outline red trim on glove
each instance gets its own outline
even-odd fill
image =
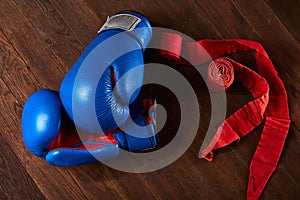
[[[151,108],[154,104],[153,99],[149,97],[145,98],[142,101],[142,110],[143,116],[147,125],[152,123],[152,120],[150,116],[150,110]]]
[[[119,131],[119,129],[114,130],[110,132],[106,132],[105,135],[101,134],[93,133],[80,134],[80,137],[73,123],[65,116],[62,123],[61,124],[60,130],[57,136],[50,144],[47,151],[51,151],[56,149],[65,148],[70,148],[76,150],[88,150],[107,147],[105,145],[101,144],[96,144],[97,142],[102,143],[100,142],[110,143],[114,145],[118,143],[117,142],[113,136],[113,132],[114,133]],[[85,143],[86,141],[92,142],[94,143]]]

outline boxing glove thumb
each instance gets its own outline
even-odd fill
[[[96,134],[84,134],[85,138],[80,138],[77,133],[74,125],[65,114],[59,98],[57,94],[50,90],[40,90],[31,95],[25,104],[22,115],[22,131],[24,142],[30,152],[39,157],[46,159],[51,164],[61,166],[71,166],[84,164],[114,157],[118,155],[118,146],[116,141],[111,135],[107,137],[105,136],[100,136]]]

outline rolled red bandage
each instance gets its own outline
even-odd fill
[[[245,105],[225,120],[218,129],[211,143],[201,152],[200,156],[208,160],[212,160],[213,155],[212,150],[220,148],[229,144],[248,134],[257,126],[265,120],[264,128],[258,145],[250,165],[250,169],[247,196],[247,200],[257,200],[260,196],[269,179],[275,170],[289,130],[290,120],[287,95],[284,85],[265,50],[261,44],[253,41],[237,39],[219,40],[210,40],[207,39],[196,42],[184,42],[183,45],[186,49],[189,57],[187,60],[194,65],[201,65],[211,60],[211,58],[216,59],[211,65],[213,69],[209,69],[208,74],[207,81],[210,88],[214,90],[219,89],[218,82],[218,78],[223,80],[223,88],[226,89],[231,85],[229,77],[233,79],[233,73],[231,77],[229,71],[224,71],[225,68],[220,66],[228,66],[226,61],[230,61],[235,71],[235,78],[245,86],[253,96],[254,100]],[[217,59],[221,56],[243,51],[256,50],[256,55],[257,73],[246,67],[228,58],[224,59]],[[169,45],[177,43],[178,37],[173,35],[166,40],[162,41],[161,46],[169,48]],[[184,65],[190,63],[185,63],[184,58],[177,61],[179,65]],[[167,51],[161,55],[168,58]]]
[[[180,35],[166,32],[162,34],[161,41],[161,46],[160,50],[159,55],[160,58],[166,61],[170,64],[175,64],[179,63],[181,50],[182,46],[182,38]]]
[[[233,142],[238,140],[248,134],[256,127],[263,122],[264,118],[264,114],[269,101],[269,86],[264,78],[254,71],[247,67],[229,58],[217,58],[211,63],[209,68],[214,65],[222,65],[223,69],[225,64],[234,70],[236,80],[237,80],[246,88],[247,88],[252,95],[254,99],[239,109],[225,120],[218,128],[213,138],[210,143],[206,148],[202,150],[201,157],[211,162],[213,158],[213,150],[221,148],[230,144]],[[212,85],[214,80],[210,78],[211,83]],[[232,76],[232,82],[233,80],[233,74]]]
[[[226,59],[228,58],[220,58],[213,60],[208,67],[207,72],[207,78],[206,82],[209,89],[213,91],[223,91],[228,89],[233,82],[234,80],[234,70],[233,65]]]

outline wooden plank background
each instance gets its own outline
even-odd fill
[[[287,89],[291,117],[292,121],[289,133],[277,170],[268,183],[261,199],[300,199],[300,175],[299,171],[300,157],[299,133],[300,125],[300,109],[299,105],[300,83],[300,49],[299,45],[300,37],[300,0],[275,1],[267,0],[246,1],[240,0],[215,1],[179,0],[112,1],[82,0],[0,0],[0,7],[0,148],[0,199],[165,199],[245,199],[250,162],[261,134],[262,126],[258,127],[248,136],[239,142],[217,152],[214,161],[209,163],[198,159],[197,154],[210,118],[205,107],[201,112],[201,121],[197,136],[192,145],[182,157],[167,167],[154,172],[142,174],[130,174],[112,169],[100,163],[96,163],[77,167],[55,167],[30,154],[23,143],[21,132],[21,115],[23,106],[27,98],[35,91],[42,88],[58,89],[63,78],[69,69],[95,35],[108,16],[123,10],[135,10],[145,15],[155,25],[176,30],[188,35],[197,40],[205,38],[215,39],[236,38],[256,40],[264,45]],[[249,100],[249,95],[238,83],[228,93],[228,115]],[[165,135],[172,135],[172,130],[176,130],[176,124],[173,120],[160,134],[162,142]],[[183,70],[186,76],[190,77],[194,85],[199,85],[199,79],[191,74],[189,70]],[[171,105],[167,110],[175,116],[178,116],[177,108]],[[204,99],[208,97],[197,88],[197,95]],[[167,102],[161,91],[160,102]],[[250,59],[246,59],[245,64],[254,63]]]

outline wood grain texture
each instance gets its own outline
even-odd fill
[[[43,193],[39,190],[37,186],[19,160],[6,142],[4,137],[0,134],[1,143],[0,166],[0,199],[19,199],[22,193],[22,198],[27,199],[44,199]]]
[[[280,1],[274,1],[266,0],[266,2],[272,9],[272,10],[276,15],[282,22],[287,28],[288,30],[299,43],[300,41],[300,33],[299,20],[299,16],[300,10],[299,1],[288,0],[284,2],[286,3],[281,4]]]
[[[196,40],[207,38],[213,39],[240,38],[260,41],[266,49],[286,87],[292,121],[288,137],[277,169],[267,185],[261,199],[300,199],[300,175],[299,171],[300,157],[300,109],[299,105],[300,93],[300,59],[299,34],[300,2],[291,0],[285,1],[267,1],[261,0],[253,1],[231,0],[226,1],[174,0],[117,1],[77,0],[64,1],[60,0],[1,0],[0,5],[0,134],[0,199],[143,199],[245,199],[250,162],[261,135],[263,126],[260,126],[242,140],[216,152],[214,162],[207,162],[198,158],[198,152],[210,121],[210,104],[209,95],[199,77],[192,69],[185,68],[177,69],[191,82],[199,98],[201,119],[199,126],[196,138],[183,156],[170,165],[157,171],[143,174],[133,174],[117,171],[99,163],[76,167],[54,167],[29,153],[23,142],[21,131],[21,119],[23,106],[27,98],[35,91],[42,88],[58,89],[62,80],[66,73],[95,35],[108,16],[123,10],[135,10],[145,15],[154,25],[176,30],[188,35]],[[160,147],[169,142],[175,134],[179,121],[178,106],[170,94],[160,88],[150,88],[158,97],[159,102],[165,105],[171,117],[163,131],[159,133]],[[235,83],[227,92],[228,116],[252,98],[239,83]],[[234,56],[242,63],[255,69],[254,58],[252,54]]]

